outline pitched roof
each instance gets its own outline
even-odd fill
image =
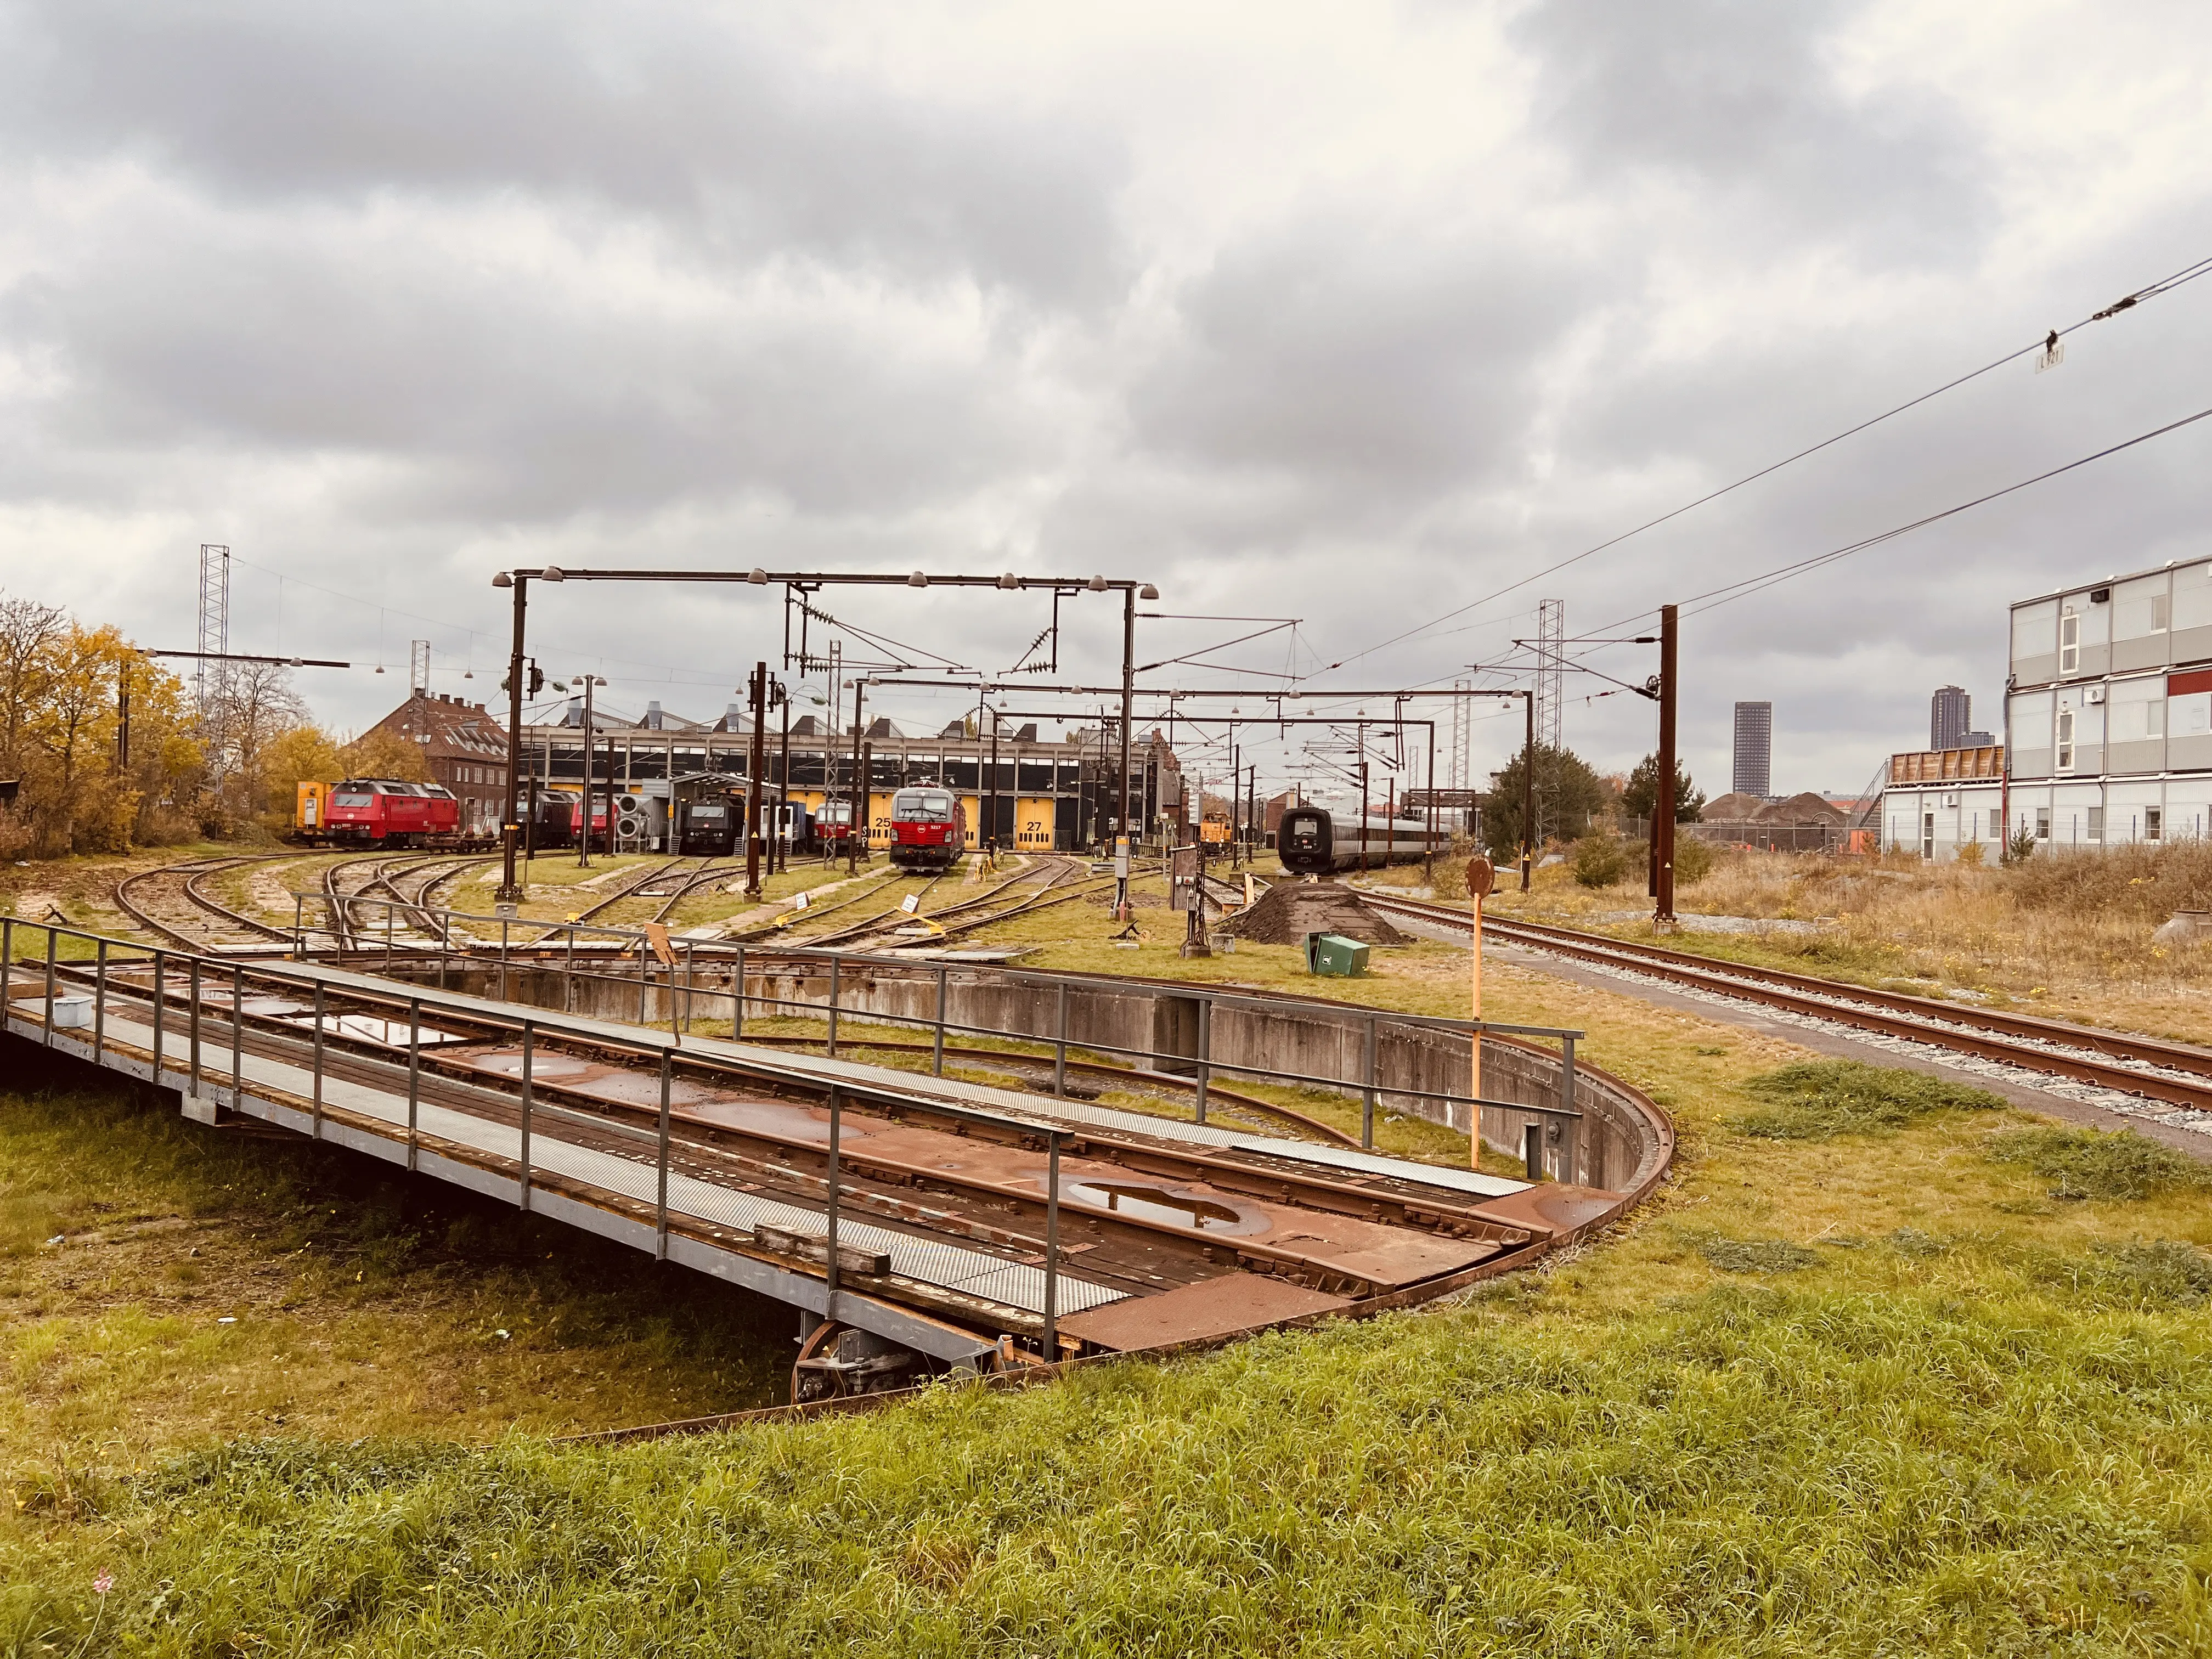
[[[390,730],[411,739],[428,738],[422,744],[426,757],[431,758],[466,759],[505,758],[507,746],[504,724],[483,706],[440,696],[415,695],[378,723],[376,729]]]

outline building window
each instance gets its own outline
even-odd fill
[[[2080,619],[2077,614],[2069,610],[2060,618],[2060,672],[2064,674],[2076,672],[2079,664],[2080,647],[2079,643]]]
[[[2092,842],[2102,842],[2105,811],[2103,806],[2092,806],[2087,809],[2087,840]]]
[[[2046,841],[2051,838],[2051,812],[2048,807],[2039,807],[2035,814],[2035,839]]]
[[[2160,840],[2162,832],[2162,809],[2159,807],[2149,807],[2145,810],[2143,827],[2144,840],[2155,842]]]
[[[2152,597],[2150,628],[2153,632],[2167,631],[2170,621],[2170,599],[2168,595],[2160,594]]]
[[[1923,858],[1932,860],[1935,853],[1935,812],[1923,812],[1922,836],[1922,854]]]
[[[2075,763],[2075,711],[2068,709],[2059,711],[2057,716],[2056,757],[2056,769],[2062,773],[2072,772]]]

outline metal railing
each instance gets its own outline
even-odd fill
[[[1426,1102],[1445,1109],[1465,1107],[1478,1136],[1486,1113],[1540,1117],[1554,1156],[1530,1162],[1525,1135],[1520,1150],[1528,1179],[1571,1179],[1577,1167],[1582,1112],[1576,1104],[1578,1030],[1377,1011],[1317,998],[1293,1002],[1182,981],[1140,981],[992,963],[958,970],[988,972],[997,983],[1054,988],[1054,1030],[1014,1038],[1050,1046],[1054,1096],[1066,1097],[1069,1052],[1191,1066],[1194,1083],[1194,1121],[1208,1121],[1208,1087],[1218,1073],[1358,1096],[1361,1103],[1360,1146],[1374,1149],[1376,1106],[1388,1096]],[[957,1022],[947,1018],[948,965],[793,945],[754,946],[686,938],[659,942],[636,927],[476,916],[391,900],[295,895],[295,898],[380,907],[386,917],[384,969],[436,965],[441,978],[457,964],[477,968],[496,962],[501,1000],[517,963],[542,969],[556,964],[542,955],[516,955],[553,939],[565,946],[556,962],[565,978],[635,988],[637,1024],[648,1024],[655,994],[666,997],[672,1030],[684,1035],[696,1030],[699,1000],[726,1020],[732,1040],[740,1040],[755,1011],[826,1021],[826,1051],[835,1058],[841,1044],[841,1022],[853,1017],[931,1033],[933,1075],[942,1076],[947,1034],[1008,1038],[1003,1028]],[[1557,1104],[1511,1101],[1385,1082],[1379,1075],[1379,1022],[1474,1040],[1478,1034],[1557,1043],[1560,1075]],[[1224,1007],[1279,1015],[1299,1005],[1364,1023],[1361,1074],[1329,1076],[1223,1060],[1212,1052],[1215,1010]],[[1070,988],[1101,996],[1171,997],[1198,1003],[1194,1052],[1170,1053],[1068,1036],[1067,1002]],[[935,981],[935,1012],[928,1017],[851,1007],[843,1000],[843,984],[852,967],[873,978],[927,971]],[[827,965],[826,1000],[781,998],[750,989],[749,977],[792,962]],[[612,955],[637,957],[635,979],[593,970],[577,945],[584,939],[604,943]],[[498,957],[453,945],[455,923],[483,922],[499,928]],[[439,927],[418,945],[398,941],[391,920],[395,912],[435,918]],[[731,968],[732,989],[699,986],[696,969],[701,960]],[[538,929],[539,938],[517,945],[511,929]]]
[[[533,1189],[532,1135],[541,1118],[653,1147],[654,1255],[668,1258],[672,1082],[676,1063],[757,1079],[766,1072],[781,1084],[827,1091],[830,1121],[824,1181],[824,1320],[839,1318],[839,1226],[847,1192],[839,1177],[843,1103],[850,1097],[921,1107],[933,1115],[1044,1139],[1048,1162],[1042,1349],[1048,1360],[1057,1355],[1060,1256],[1060,1161],[1063,1142],[1079,1131],[928,1097],[902,1096],[893,1088],[791,1073],[684,1045],[680,1031],[666,1041],[557,1017],[489,1012],[477,1002],[409,988],[387,994],[346,987],[339,998],[374,1009],[390,1030],[391,1017],[403,1003],[407,1027],[404,1064],[344,1049],[353,1069],[371,1068],[405,1091],[404,1164],[412,1172],[421,1168],[422,1054],[425,1011],[442,1022],[520,1033],[518,1204],[528,1212]],[[19,970],[41,973],[42,1043],[52,1048],[57,1035],[64,986],[86,982],[92,1000],[90,1057],[96,1064],[117,1066],[124,1058],[107,1038],[112,1004],[150,1012],[150,1071],[158,1086],[174,1075],[180,1096],[245,1112],[246,987],[254,982],[311,994],[311,1030],[305,1040],[271,1017],[257,1030],[258,1052],[308,1058],[310,1138],[326,1139],[327,1034],[345,1036],[343,1012],[333,1012],[328,980],[310,968],[214,959],[194,953],[118,940],[66,926],[0,917],[0,999],[13,1018]],[[651,1130],[539,1099],[534,1065],[538,1040],[548,1032],[581,1044],[629,1053],[657,1065],[660,1087],[656,1122]],[[228,977],[228,1076],[227,1088],[207,1066],[204,1030],[210,977]],[[172,1020],[170,981],[183,969],[185,1064],[179,1072],[164,1066]],[[110,969],[115,966],[151,967],[146,990],[118,988]],[[60,941],[82,940],[94,947],[87,969],[63,960]],[[20,933],[43,935],[44,947],[35,957],[18,947]],[[390,1126],[365,1117],[360,1127],[381,1136]]]

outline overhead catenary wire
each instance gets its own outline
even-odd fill
[[[1710,492],[1623,532],[1327,666],[1322,673],[1355,662],[1463,615],[1721,498],[2018,360],[2039,351],[2088,324],[2106,319],[2212,271],[2212,256],[2200,259],[2062,329],[2054,329],[2029,343]]]
[[[2212,417],[2212,408],[2207,408],[2014,483],[1865,538],[1677,601],[1686,615],[1699,614],[1905,536]],[[1652,612],[1644,611],[1607,625],[1607,629],[1623,626]]]

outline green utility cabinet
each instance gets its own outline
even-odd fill
[[[1314,932],[1304,936],[1304,948],[1309,970],[1316,975],[1351,977],[1365,974],[1370,948],[1366,944],[1339,935]]]

